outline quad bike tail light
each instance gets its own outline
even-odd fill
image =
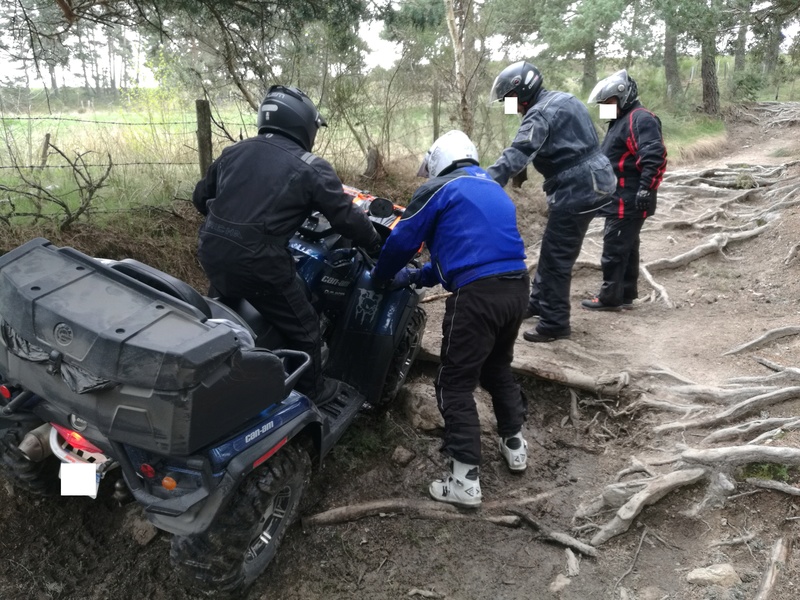
[[[61,437],[71,446],[76,449],[85,451],[94,454],[103,454],[103,451],[90,442],[82,435],[65,427],[59,425],[55,423],[50,423],[58,432]]]
[[[0,385],[0,396],[6,400],[10,400],[12,395],[12,392],[7,385]]]

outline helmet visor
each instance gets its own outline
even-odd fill
[[[626,70],[621,70],[605,78],[597,83],[591,92],[588,99],[588,104],[597,104],[606,102],[610,97],[616,97],[621,101],[628,88],[628,78]]]
[[[502,101],[510,92],[514,91],[515,87],[512,78],[501,75],[497,76],[490,91],[489,100],[489,104]]]
[[[431,154],[430,150],[426,152],[426,153],[418,170],[416,174],[417,177],[429,178],[430,176],[429,165],[429,161]]]

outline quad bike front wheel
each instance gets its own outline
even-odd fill
[[[422,345],[422,338],[424,333],[427,316],[425,312],[421,307],[417,306],[408,322],[404,335],[393,356],[387,375],[379,404],[381,406],[387,405],[395,399],[406,379]]]
[[[225,592],[235,592],[246,588],[263,572],[274,557],[287,529],[297,517],[301,497],[310,477],[311,463],[306,450],[289,444],[245,478],[224,510],[203,534],[188,537],[176,536],[172,538],[170,556],[177,570],[188,583],[204,590],[211,588]]]

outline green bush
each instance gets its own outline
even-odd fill
[[[736,102],[748,101],[752,102],[757,100],[760,92],[763,88],[765,84],[763,77],[759,74],[749,70],[745,70],[733,74],[731,85],[729,91],[731,101]]]

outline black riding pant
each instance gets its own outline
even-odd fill
[[[479,383],[491,396],[499,434],[507,438],[520,431],[524,421],[524,410],[519,386],[511,373],[514,346],[527,302],[529,279],[526,274],[513,279],[493,277],[477,280],[458,289],[447,299],[442,328],[441,362],[435,383],[438,406],[445,423],[443,451],[456,460],[471,465],[479,465],[481,458],[480,425],[473,393]]]
[[[597,298],[605,305],[618,306],[624,303],[630,303],[638,297],[640,232],[644,222],[642,218],[623,218],[607,217],[605,223],[603,251],[601,261],[603,276],[603,283]]]
[[[323,388],[320,333],[318,316],[307,298],[300,282],[296,277],[292,277],[284,286],[266,286],[257,293],[246,295],[246,299],[285,337],[287,348],[308,353],[311,358],[311,364],[301,375],[295,388],[313,400],[321,393]]]
[[[586,232],[597,211],[591,211],[584,213],[573,213],[551,210],[543,235],[539,260],[532,286],[529,304],[540,317],[536,330],[542,335],[570,335],[570,296],[572,269],[579,255]]]

